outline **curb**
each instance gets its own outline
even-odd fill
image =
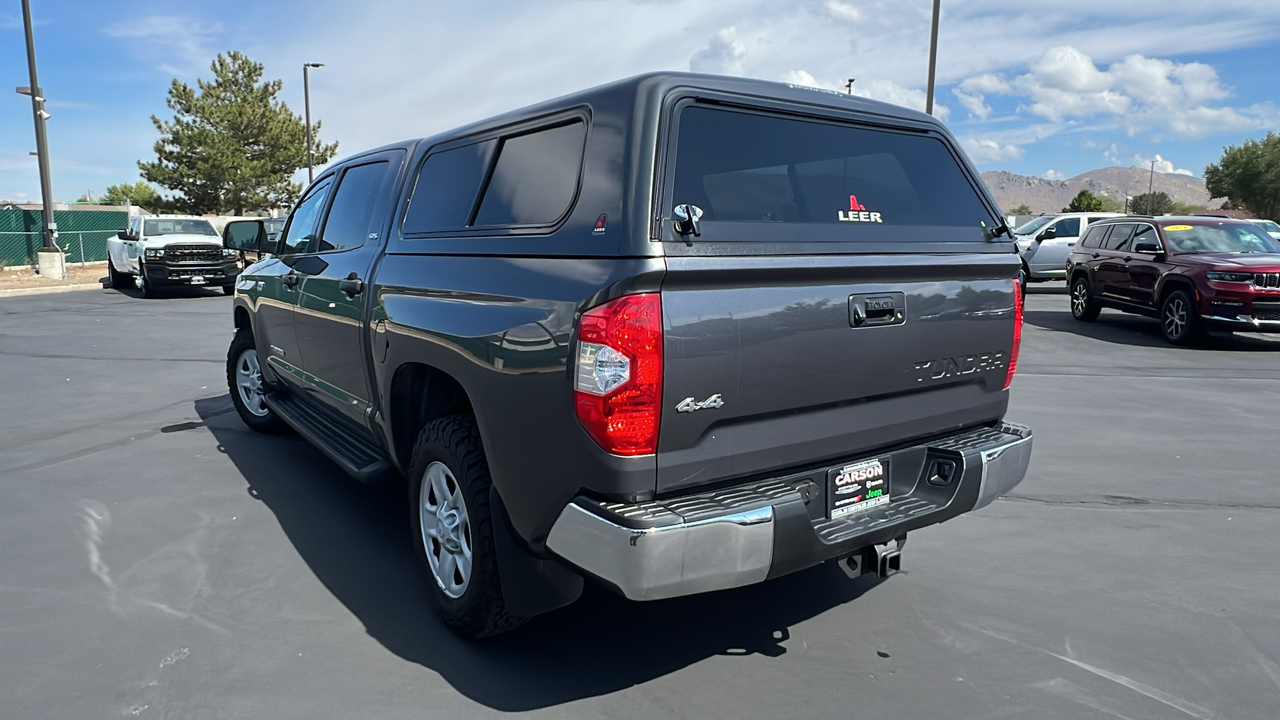
[[[32,295],[52,294],[77,291],[98,290],[104,289],[103,285],[99,282],[88,284],[83,284],[60,286],[51,286],[24,288],[0,289],[0,297],[8,297]]]

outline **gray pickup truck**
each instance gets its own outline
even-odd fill
[[[575,601],[587,577],[635,600],[655,600],[757,583],[831,560],[853,576],[896,572],[907,533],[986,505],[1022,480],[1031,455],[1031,431],[1004,419],[1022,331],[1019,259],[993,200],[949,132],[930,116],[890,105],[802,87],[743,79],[663,73],[616,82],[431,137],[369,151],[337,163],[312,182],[274,243],[257,220],[228,224],[227,245],[276,255],[244,270],[237,283],[227,377],[235,407],[248,426],[268,433],[293,428],[358,480],[406,482],[412,535],[436,608],[447,624],[470,638],[505,631],[531,616]]]

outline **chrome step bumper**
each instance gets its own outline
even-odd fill
[[[997,428],[981,428],[884,454],[896,457],[892,502],[851,518],[828,519],[812,505],[825,502],[825,489],[815,496],[815,478],[821,477],[825,486],[825,468],[722,489],[637,504],[602,502],[580,496],[565,507],[548,535],[547,547],[561,558],[610,585],[632,600],[654,600],[749,585],[901,536],[907,532],[985,506],[1017,485],[1024,477],[1030,460],[1032,433],[1024,426],[1007,423]],[[911,484],[898,477],[896,467],[909,468],[935,457],[951,458],[961,467],[956,480],[947,488],[935,488],[919,480]]]

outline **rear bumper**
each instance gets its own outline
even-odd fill
[[[602,502],[580,496],[565,507],[549,534],[547,544],[552,552],[634,600],[655,600],[753,584],[904,536],[908,531],[934,524],[986,505],[1015,487],[1024,477],[1031,457],[1032,433],[1024,426],[1007,423],[998,428],[980,428],[875,456],[891,460],[892,491],[890,503],[854,516],[832,519],[826,518],[826,467],[722,489],[637,504]],[[955,462],[955,478],[943,487],[926,481],[925,472],[939,459]]]

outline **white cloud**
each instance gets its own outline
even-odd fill
[[[1064,174],[1053,169],[1047,169],[1043,175],[1044,178],[1048,180],[1052,180],[1056,181],[1066,179]]]
[[[1264,129],[1280,123],[1280,112],[1270,103],[1256,104],[1247,108],[1215,107],[1206,104],[1226,99],[1232,93],[1220,83],[1216,69],[1203,63],[1177,63],[1170,60],[1131,54],[1101,70],[1091,57],[1073,46],[1049,47],[1024,73],[1007,80],[987,72],[964,80],[954,92],[973,117],[985,118],[990,109],[985,102],[985,94],[1006,95],[1031,101],[1027,110],[1054,123],[1067,123],[1092,118],[1109,118],[1123,126],[1131,136],[1141,131],[1166,130],[1181,138],[1198,138],[1212,133]]]
[[[983,120],[985,120],[992,111],[991,107],[985,103],[983,95],[979,94],[969,94],[958,88],[951,90],[962,106],[966,109],[971,116]]]
[[[691,57],[689,65],[691,71],[695,72],[730,75],[743,75],[743,61],[748,53],[746,46],[737,38],[737,27],[731,26],[719,31],[712,37],[708,46],[698,51]]]
[[[1024,150],[1020,147],[1010,144],[1001,144],[994,139],[961,138],[961,142],[969,156],[977,165],[1001,162],[1009,162],[1021,160],[1024,155]]]
[[[1180,168],[1176,168],[1172,162],[1163,158],[1158,154],[1151,158],[1139,154],[1134,156],[1134,166],[1149,169],[1153,167],[1153,161],[1155,172],[1166,174],[1176,174],[1180,175],[1193,176],[1193,172],[1187,169]]]
[[[1116,143],[1113,143],[1104,151],[1103,156],[1105,160],[1113,165],[1120,165],[1121,163],[1120,152]]]
[[[131,41],[124,46],[142,57],[158,63],[157,68],[166,74],[183,75],[207,69],[216,53],[212,50],[213,42],[222,32],[223,24],[187,16],[156,15],[132,19],[111,25],[104,30],[107,35]]]

